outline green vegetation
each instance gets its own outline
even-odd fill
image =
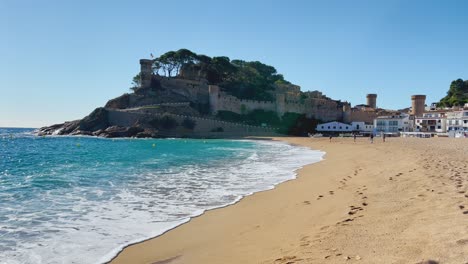
[[[164,115],[160,118],[154,118],[150,121],[148,123],[153,127],[159,129],[168,129],[166,130],[172,129],[178,126],[178,124],[176,120],[171,116],[168,114],[162,114]]]
[[[137,88],[141,86],[140,73],[137,74],[137,75],[133,77],[132,82],[132,87],[130,87],[130,90],[135,91],[136,91]]]
[[[219,119],[231,122],[242,123],[250,125],[260,126],[263,124],[274,127],[279,127],[281,122],[276,113],[277,112],[270,111],[258,110],[254,110],[244,115],[239,114],[229,111],[218,111],[217,116]]]
[[[438,106],[443,107],[462,106],[466,103],[468,103],[468,80],[457,79],[457,80],[452,81],[452,82],[446,96],[439,101]]]
[[[285,80],[283,75],[279,74],[275,68],[257,61],[232,60],[226,56],[212,57],[195,53],[186,49],[181,49],[177,51],[170,51],[153,60],[153,70],[154,74],[171,78],[175,77],[191,79],[206,79],[209,84],[217,85],[226,92],[240,99],[244,99],[264,101],[273,101],[273,91],[280,85],[290,85],[291,83]],[[304,114],[288,113],[279,118],[276,112],[272,111],[258,110],[248,111],[246,105],[241,105],[241,114],[222,110],[217,113],[217,118],[222,120],[250,125],[276,127],[279,133],[302,136],[313,132],[318,120],[307,118]],[[156,128],[169,129],[179,125],[173,118],[167,115],[151,121],[151,125]],[[201,114],[207,116],[210,112],[210,107],[208,103],[190,102],[190,106]],[[180,125],[187,129],[193,129],[196,124],[191,120],[184,120]],[[140,79],[138,74],[133,80],[134,87],[138,87]],[[307,97],[307,93],[302,93],[300,98],[303,102]],[[221,128],[213,128],[214,132],[221,132]]]
[[[232,122],[242,123],[250,125],[261,126],[265,124],[272,127],[278,128],[278,133],[299,136],[304,136],[308,133],[312,133],[315,132],[315,128],[319,121],[315,119],[306,117],[305,114],[289,113],[285,113],[280,119],[274,111],[255,110],[243,115],[228,111],[218,111],[217,118],[227,121]]]
[[[210,131],[213,132],[224,132],[224,129],[221,127],[216,127],[218,128],[214,128]]]
[[[154,59],[153,70],[155,74],[169,77],[173,77],[190,73],[199,75],[198,77],[204,78],[211,84],[219,85],[228,93],[233,95],[241,99],[245,99],[269,101],[273,100],[272,95],[268,92],[274,90],[276,84],[291,84],[280,74],[278,74],[275,68],[257,61],[250,62],[241,60],[231,60],[226,56],[212,57],[198,54],[186,49],[181,49],[177,51],[169,51]],[[135,76],[133,80],[134,87],[137,87],[139,83],[139,76]]]
[[[197,123],[193,120],[189,118],[186,118],[182,121],[181,125],[183,125],[181,126],[187,129],[192,130],[195,128],[196,124]]]

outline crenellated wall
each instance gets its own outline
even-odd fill
[[[296,100],[287,100],[285,94],[276,94],[276,101],[259,101],[238,99],[238,98],[220,91],[219,86],[209,85],[210,97],[209,95],[210,105],[213,114],[219,111],[230,111],[239,114],[244,114],[254,110],[262,109],[261,110],[277,112],[278,116],[283,116],[286,112],[304,114],[310,118],[312,117],[324,121],[341,120],[343,116],[342,106],[335,101],[319,98],[310,98],[303,102]]]
[[[257,109],[261,109],[267,111],[276,111],[276,104],[271,101],[261,101],[251,100],[239,99],[233,96],[227,94],[223,92],[218,93],[217,106],[216,108],[218,112],[221,110],[234,112],[240,114],[244,114],[252,111]]]
[[[254,110],[263,110],[276,112],[280,117],[289,112],[292,113],[306,114],[307,117],[319,119],[323,121],[342,120],[343,116],[343,107],[336,101],[325,98],[320,94],[311,93],[305,100],[300,100],[300,86],[288,85],[281,86],[274,92],[275,101],[262,101],[241,99],[223,92],[217,85],[208,85],[205,81],[176,78],[170,78],[161,76],[153,75],[153,78],[165,89],[184,97],[189,101],[209,103],[212,114],[216,114],[219,111],[230,111],[239,114],[245,114]]]
[[[144,111],[129,111],[113,109],[108,109],[108,120],[110,125],[127,127],[136,125],[137,123],[142,124],[141,120],[146,120],[157,117],[161,117],[165,115],[171,116],[179,125],[175,129],[167,130],[161,130],[157,133],[162,136],[179,137],[206,137],[215,138],[254,136],[277,136],[276,130],[273,128],[248,125],[223,121],[214,119],[199,117],[180,115],[170,114],[166,113],[162,115]],[[195,122],[195,126],[193,130],[186,129],[180,126],[184,119],[190,119]]]

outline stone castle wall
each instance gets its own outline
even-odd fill
[[[213,113],[220,111],[230,111],[239,114],[243,114],[255,110],[276,111],[279,117],[283,116],[283,114],[288,112],[293,113],[306,114],[307,117],[319,119],[323,121],[341,120],[343,115],[342,107],[338,105],[337,101],[315,98],[311,98],[303,102],[296,100],[287,100],[285,94],[276,94],[276,101],[265,101],[243,100],[220,91],[219,87],[212,85],[209,86],[210,96],[209,94],[211,108]]]
[[[288,112],[293,113],[306,114],[307,117],[319,119],[325,121],[342,120],[343,116],[342,107],[335,101],[322,98],[308,98],[303,101],[299,101],[299,97],[295,94],[299,92],[300,86],[293,86],[288,94],[286,87],[281,87],[277,92],[282,91],[286,93],[278,93],[272,94],[276,97],[276,101],[260,101],[239,99],[220,90],[218,86],[212,85],[208,85],[205,81],[176,78],[170,78],[157,75],[153,77],[162,87],[182,96],[191,101],[195,101],[205,103],[209,103],[213,115],[218,111],[230,111],[239,114],[244,114],[254,110],[260,110],[277,112],[279,117]]]
[[[219,92],[217,112],[222,110],[234,112],[238,114],[244,114],[250,112],[254,110],[261,109],[267,111],[276,111],[276,106],[275,102],[269,101],[263,101],[249,100],[239,99],[233,96],[227,94],[223,92]]]
[[[176,78],[170,78],[156,75],[154,78],[156,80],[160,83],[161,87],[171,90],[173,92],[183,96],[189,99],[194,99],[199,102],[208,103],[208,83],[201,81],[191,80]]]
[[[277,136],[275,129],[267,127],[253,126],[229,122],[213,119],[198,117],[180,115],[170,114],[164,114],[172,117],[180,124],[187,118],[195,121],[195,126],[193,130],[186,129],[180,126],[174,129],[165,131],[164,130],[160,131],[159,135],[174,137],[202,137],[215,138],[255,136]],[[108,120],[111,125],[122,126],[126,127],[133,126],[141,120],[163,116],[161,114],[149,113],[145,113],[144,111],[130,112],[123,110],[109,109]]]
[[[326,99],[312,98],[307,102],[306,113],[309,116],[321,120],[325,122],[330,121],[343,120],[343,107],[335,101]]]
[[[296,113],[303,114],[307,114],[306,104],[294,101],[285,101],[284,106],[284,112]]]
[[[374,119],[378,116],[378,113],[374,111],[351,111],[349,119],[349,122],[358,122],[373,123]]]

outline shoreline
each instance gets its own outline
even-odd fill
[[[297,138],[273,138],[288,143],[326,151],[326,160],[301,167],[297,172],[296,179],[283,182],[272,189],[258,192],[243,198],[235,204],[211,210],[155,238],[126,247],[110,263],[322,263],[343,263],[350,260],[365,263],[413,263],[430,259],[452,263],[461,263],[466,260],[463,254],[468,248],[468,232],[463,228],[468,212],[462,209],[468,207],[466,185],[458,183],[465,181],[468,171],[464,162],[468,155],[460,146],[468,146],[468,141],[447,139],[413,139],[389,138],[385,144],[377,140],[371,145],[366,139],[353,143],[351,138],[334,138],[331,144],[327,139]],[[436,172],[443,173],[449,163],[456,172],[450,177],[437,176]],[[449,183],[457,177],[455,192]],[[453,157],[449,155],[454,151],[461,155]],[[434,168],[432,163],[445,164]],[[433,145],[438,148],[428,149],[428,145]],[[451,196],[443,196],[450,191]]]
[[[321,150],[309,149],[313,151],[320,152],[321,156],[319,160],[303,165],[292,171],[293,176],[291,178],[278,182],[274,184],[268,188],[248,193],[242,196],[227,204],[217,207],[209,208],[198,214],[195,214],[187,219],[180,220],[181,222],[168,229],[157,235],[141,240],[136,240],[124,246],[118,248],[114,250],[102,257],[100,263],[111,263],[124,251],[128,248],[134,246],[147,242],[162,236],[169,232],[189,223],[195,219],[201,217],[209,212],[218,210],[223,209],[227,207],[232,206],[242,201],[247,197],[263,192],[274,190],[277,186],[290,181],[296,180],[299,175],[299,171],[305,166],[311,165],[320,162],[324,160],[326,153]],[[246,137],[244,138],[233,138],[221,139],[224,140],[241,140],[281,142],[292,146],[300,148],[304,148],[304,146],[299,145],[290,143],[286,141],[281,140],[280,137],[271,138],[267,137]],[[164,260],[155,262],[155,264],[164,264],[169,263],[174,260],[178,259],[181,256],[176,256],[168,260]],[[189,138],[192,140],[203,140],[196,138]],[[206,139],[209,140],[218,140],[216,139]],[[133,139],[131,138],[122,138],[125,139]]]
[[[114,255],[110,260],[104,261],[105,264],[111,263],[115,263],[116,259],[128,248],[139,245],[158,238],[163,236],[168,233],[190,223],[196,219],[202,217],[209,212],[213,212],[224,209],[242,202],[245,198],[256,195],[260,193],[267,192],[275,190],[278,186],[291,181],[297,180],[298,177],[300,177],[299,171],[303,169],[306,166],[310,166],[314,164],[318,163],[324,160],[327,153],[322,150],[318,149],[313,149],[309,148],[309,150],[315,151],[323,153],[321,157],[318,161],[306,164],[298,168],[293,171],[294,176],[291,178],[280,182],[275,184],[270,188],[262,190],[249,193],[237,199],[231,203],[218,207],[208,209],[199,214],[190,217],[190,218],[183,222],[174,226],[169,229],[164,231],[160,234],[140,241],[134,242],[122,247],[121,249],[118,249],[118,253],[115,254],[111,253],[107,255]],[[284,139],[290,137],[240,137],[238,138],[228,138],[225,140],[242,140],[265,141],[275,141],[285,143],[295,147],[304,148],[308,148],[300,144],[290,142]],[[154,262],[153,264],[168,264],[180,258],[182,256],[179,255],[166,259]],[[196,138],[190,138],[196,140],[200,140],[202,139]]]

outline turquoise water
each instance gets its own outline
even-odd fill
[[[155,236],[186,221],[206,210],[231,204],[254,192],[271,188],[278,183],[295,177],[294,170],[306,164],[320,160],[324,153],[270,141],[228,140],[152,139],[105,139],[89,137],[36,137],[31,134],[32,129],[10,129],[0,128],[0,263],[101,263],[110,259],[125,245]]]

